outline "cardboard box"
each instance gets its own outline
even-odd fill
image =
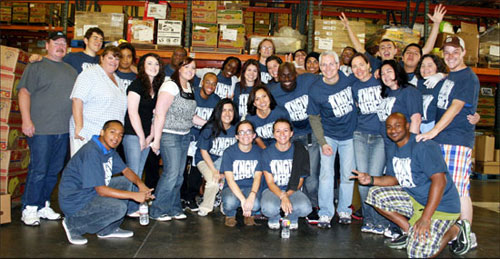
[[[494,151],[495,139],[493,136],[481,135],[480,136],[476,136],[475,142],[476,154],[476,161],[489,162],[494,161]]]
[[[12,126],[4,123],[0,123],[0,150],[4,150],[27,149],[28,147],[26,136],[22,132],[21,126]]]
[[[2,70],[0,70],[0,97],[3,98],[8,98],[17,99],[17,86],[21,78],[21,74],[16,74]]]
[[[195,11],[214,11],[214,13],[217,9],[217,1],[192,1],[192,10]]]
[[[477,172],[483,174],[487,174],[500,175],[500,162],[496,161],[485,162],[477,161],[476,162],[474,166],[474,170],[472,171]]]
[[[11,22],[12,18],[12,3],[7,3],[11,5],[5,5],[5,4],[3,1],[0,6],[0,21],[3,22]]]
[[[11,221],[11,195],[9,194],[4,193],[0,194],[0,224],[4,224],[12,222]]]
[[[182,33],[183,21],[171,20],[158,20],[157,37],[157,45],[182,46]]]
[[[216,23],[217,21],[217,13],[216,11],[194,10],[193,10],[191,16],[192,14],[192,22],[195,23]]]
[[[219,32],[218,47],[221,48],[241,48],[241,49],[245,47],[245,26],[241,24],[229,24],[225,25],[219,25]]]
[[[236,24],[241,25],[243,22],[243,11],[239,10],[218,10],[217,13],[217,23],[220,24]]]
[[[22,124],[22,120],[18,102],[18,100],[14,99],[0,98],[0,122],[5,123],[7,123],[13,125],[20,125]]]
[[[104,33],[106,41],[116,41],[124,38],[124,33],[126,26],[127,19],[123,13],[111,13],[89,12],[81,12],[77,11],[75,15],[74,38],[76,40],[83,40],[84,35],[86,31],[90,28],[95,27],[99,27]]]
[[[1,57],[0,64],[0,69],[9,72],[21,75],[29,61],[29,54],[21,49],[4,46],[2,45],[0,48],[0,53]]]
[[[314,47],[314,51],[318,52],[331,51],[331,50],[335,51],[340,55],[341,51],[346,47],[352,45],[346,30],[340,20],[332,20],[317,19],[315,22],[314,40],[315,44]],[[365,42],[365,23],[361,22],[351,21],[350,25],[353,31],[357,36],[363,46]]]
[[[479,60],[479,33],[476,24],[461,22],[461,32],[456,35],[460,37],[464,40],[465,45],[466,53],[464,57],[465,64],[476,64]]]
[[[154,26],[155,20],[147,20],[129,19],[128,24],[127,41],[131,43],[153,43],[154,35]]]
[[[13,176],[0,176],[0,192],[2,193],[6,193],[10,194],[12,199],[16,198],[21,197],[24,192],[27,175],[27,172],[25,173]]]
[[[290,37],[268,36],[255,36],[255,35],[250,37],[250,54],[253,55],[257,53],[257,48],[259,44],[262,40],[267,38],[272,40],[274,44],[276,49],[276,53],[282,54],[294,52],[295,50],[303,48],[306,43],[296,38]]]
[[[30,158],[30,149],[23,149],[21,150],[4,150],[0,151],[0,175],[6,176],[8,175],[13,176],[21,174],[27,171],[29,166]]]
[[[192,46],[209,47],[217,47],[218,35],[218,25],[216,24],[210,24],[201,23],[197,24],[193,24],[192,45]]]
[[[500,149],[495,149],[494,154],[494,161],[499,162],[500,162]]]

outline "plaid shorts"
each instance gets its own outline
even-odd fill
[[[420,218],[424,207],[411,198],[409,194],[403,190],[403,188],[399,186],[391,186],[387,187],[374,187],[370,188],[366,202],[371,205],[386,211],[395,212],[409,218],[410,225]],[[448,230],[455,222],[455,220],[446,220],[431,218],[430,235],[425,241],[417,239],[414,236],[413,228],[411,225],[408,233],[407,254],[409,258],[427,258],[436,254],[439,250],[442,238]],[[458,218],[458,213],[454,215]],[[453,214],[448,215],[453,216]]]
[[[454,182],[460,197],[466,197],[470,196],[469,190],[470,188],[470,182],[471,166],[472,162],[471,157],[472,150],[468,147],[455,145],[440,144],[443,156],[448,167],[448,170]]]

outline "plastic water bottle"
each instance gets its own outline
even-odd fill
[[[139,211],[140,217],[139,216],[140,224],[144,226],[149,224],[149,222],[148,204],[146,201],[142,203],[141,203],[139,207]]]
[[[285,215],[285,216],[282,220],[282,225],[281,238],[288,239],[290,236],[290,220],[289,220],[287,215]]]

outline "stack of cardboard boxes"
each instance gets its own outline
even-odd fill
[[[3,195],[7,194],[11,195],[13,199],[20,198],[23,193],[27,175],[30,156],[26,138],[22,132],[22,123],[21,116],[17,99],[17,92],[16,88],[21,76],[28,61],[29,57],[27,53],[19,49],[4,46],[0,46],[1,60],[0,81],[1,83],[0,94],[0,192],[2,195],[2,202],[4,199]],[[2,212],[4,206],[2,205]]]
[[[245,26],[243,23],[243,12],[240,8],[239,10],[217,10],[217,21],[219,28],[218,44],[218,48],[233,49],[237,49],[241,51],[245,46]]]
[[[474,167],[473,171],[483,174],[489,174],[500,175],[500,150],[494,150],[495,140],[494,136],[486,135],[481,135],[476,137],[475,142],[475,158]]]
[[[340,54],[344,48],[348,46],[353,46],[348,35],[347,31],[340,20],[328,20],[318,19],[315,20],[314,43],[314,51],[319,52],[330,51],[334,51]],[[365,23],[363,22],[350,21],[350,26],[353,31],[357,36],[360,42],[364,45],[365,41]]]
[[[4,2],[0,2],[0,22],[3,22],[10,23],[12,19],[12,3],[3,1]]]
[[[111,13],[89,12],[76,12],[75,17],[74,36],[74,40],[83,40],[86,31],[90,28],[94,27],[98,27],[103,30],[106,41],[117,41],[124,38],[124,32],[126,21],[127,21],[125,15],[122,13]]]
[[[496,86],[481,86],[480,89],[477,109],[477,113],[481,116],[480,120],[477,125],[480,126],[493,127],[495,123],[495,96]]]
[[[43,24],[47,24],[50,20],[49,15],[49,9],[50,9],[48,4],[38,3],[30,3],[29,6],[29,13],[30,11],[29,19],[29,23]]]
[[[217,1],[192,1],[192,20],[193,24],[192,35],[192,47],[201,47],[216,48],[218,39],[217,11]]]
[[[28,23],[29,19],[29,4],[27,3],[19,3],[16,2],[12,3],[12,23]]]

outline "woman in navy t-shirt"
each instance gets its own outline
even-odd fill
[[[258,61],[254,59],[248,59],[243,65],[242,69],[240,82],[236,83],[236,86],[234,90],[234,95],[233,100],[237,107],[239,116],[244,119],[247,113],[247,103],[249,94],[254,86],[258,86],[262,85],[261,80],[260,70]]]

